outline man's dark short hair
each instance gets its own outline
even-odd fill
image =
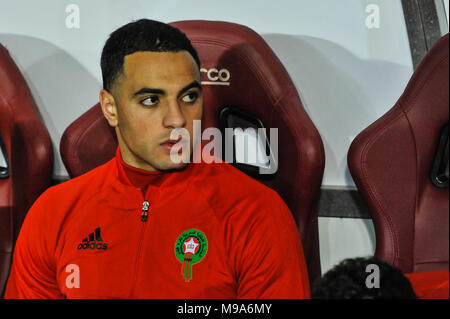
[[[186,51],[190,53],[200,69],[200,62],[196,51],[187,37],[183,32],[176,28],[161,22],[145,19],[136,20],[121,27],[112,33],[106,42],[101,55],[101,65],[103,81],[103,89],[110,91],[114,82],[123,70],[124,59],[126,55],[141,51],[160,52],[175,52]]]
[[[353,258],[346,259],[331,269],[323,276],[315,281],[312,286],[311,298],[314,299],[416,299],[417,297],[409,280],[399,269],[375,257],[369,258]],[[366,267],[372,264],[379,266],[379,287],[368,288],[365,281],[372,272],[366,272]]]

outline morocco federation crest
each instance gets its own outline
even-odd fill
[[[188,283],[192,278],[192,265],[202,260],[206,254],[208,246],[207,240],[205,235],[200,231],[195,229],[191,229],[184,232],[179,236],[175,244],[175,254],[178,260],[182,263],[181,273],[184,278]]]

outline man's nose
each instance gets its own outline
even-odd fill
[[[179,101],[171,101],[168,105],[163,121],[163,126],[168,127],[175,128],[184,127],[186,123],[186,120],[178,102]]]

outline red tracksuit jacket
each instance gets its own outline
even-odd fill
[[[79,177],[50,188],[35,202],[26,217],[16,244],[12,267],[5,294],[5,298],[309,298],[309,286],[306,266],[299,234],[290,211],[277,193],[226,163],[190,164],[183,170],[171,173],[154,173],[164,175],[143,192],[130,182],[118,149],[116,157],[107,163]]]

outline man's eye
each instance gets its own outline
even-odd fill
[[[182,98],[183,101],[187,103],[191,103],[195,102],[198,96],[199,95],[195,92],[191,92],[187,94]]]
[[[151,96],[146,98],[141,101],[142,104],[148,106],[154,106],[158,101],[158,97],[156,96]]]

